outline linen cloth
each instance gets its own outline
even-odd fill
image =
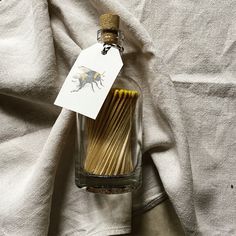
[[[235,69],[236,7],[234,1],[153,1],[69,0],[65,1],[59,0],[48,1],[44,0],[1,0],[0,5],[0,120],[0,235],[112,235],[130,233],[132,212],[136,214],[155,206],[168,196],[173,204],[187,235],[236,235],[235,182],[235,144]],[[121,16],[121,28],[126,36],[123,73],[135,79],[143,89],[144,148],[143,185],[137,192],[119,195],[102,195],[89,193],[76,187],[74,183],[74,162],[73,151],[74,129],[74,113],[54,106],[53,102],[64,80],[80,51],[96,42],[96,33],[99,14],[113,12]],[[161,62],[160,57],[166,66]]]

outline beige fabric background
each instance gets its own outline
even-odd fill
[[[90,235],[114,235],[130,233],[135,216],[154,207],[168,196],[177,214],[186,235],[236,235],[235,182],[235,104],[235,72],[236,6],[235,1],[163,1],[133,0],[129,1],[93,0],[54,0],[50,1],[42,0],[1,0],[0,5],[0,185],[0,235]],[[73,161],[74,113],[54,107],[53,101],[70,68],[81,50],[96,42],[96,35],[99,14],[113,11],[121,16],[121,28],[126,36],[123,73],[133,77],[141,85],[144,95],[144,163],[143,188],[134,193],[110,196],[91,194],[77,188],[74,184]]]

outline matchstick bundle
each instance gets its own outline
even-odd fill
[[[84,169],[91,174],[102,175],[118,175],[127,174],[133,171],[133,167],[131,145],[132,127],[133,117],[138,96],[138,92],[137,91],[121,89],[112,89],[109,94],[102,107],[96,120],[93,120],[89,118],[86,119],[86,126],[88,138],[87,142],[87,153],[84,165]]]

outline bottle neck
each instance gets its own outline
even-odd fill
[[[123,31],[117,30],[109,30],[101,29],[97,31],[97,40],[99,43],[103,43],[105,45],[110,45],[118,48],[122,54],[123,48],[123,44],[124,36],[122,32]]]

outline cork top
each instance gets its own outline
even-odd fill
[[[112,30],[116,31],[119,30],[119,16],[111,13],[107,13],[102,15],[101,15],[99,20],[100,22],[101,29],[106,30]]]

